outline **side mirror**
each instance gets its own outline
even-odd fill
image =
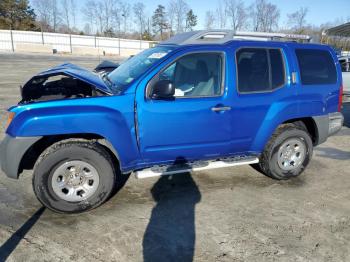
[[[175,87],[171,81],[169,80],[160,80],[154,84],[151,96],[152,99],[159,99],[157,100],[166,99],[170,99],[174,98],[175,92]]]

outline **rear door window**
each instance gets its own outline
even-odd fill
[[[337,81],[337,76],[335,64],[333,59],[331,55],[328,51],[324,50],[306,49],[296,49],[296,54],[298,61],[300,72],[301,77],[301,81],[303,85],[316,85],[335,84]]]
[[[272,89],[275,89],[281,86],[285,83],[285,69],[283,60],[281,52],[279,49],[269,49],[271,68],[271,73]]]
[[[286,82],[285,77],[285,67],[282,53],[280,49],[268,48],[241,48],[236,53],[237,68],[238,90],[241,93],[268,92],[283,86]]]

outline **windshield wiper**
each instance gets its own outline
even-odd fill
[[[107,83],[108,87],[111,91],[111,92],[116,93],[118,94],[120,91],[118,86],[114,83],[112,81],[108,75],[108,73],[103,75],[102,76],[102,80]]]
[[[113,86],[113,83],[109,77],[108,74],[104,74],[103,76],[102,74],[102,80],[108,84],[110,88],[111,87]]]

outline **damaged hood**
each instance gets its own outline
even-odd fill
[[[54,67],[48,70],[42,72],[37,75],[38,76],[44,76],[54,74],[64,74],[80,80],[90,84],[94,86],[101,91],[105,93],[112,94],[111,90],[105,82],[101,79],[100,75],[99,75],[88,70],[82,67],[69,63],[64,63],[64,64]]]

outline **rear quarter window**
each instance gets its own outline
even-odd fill
[[[335,64],[330,52],[325,50],[303,49],[296,49],[296,54],[298,61],[300,72],[301,77],[301,81],[303,85],[312,85],[335,84],[337,81],[337,76]]]

